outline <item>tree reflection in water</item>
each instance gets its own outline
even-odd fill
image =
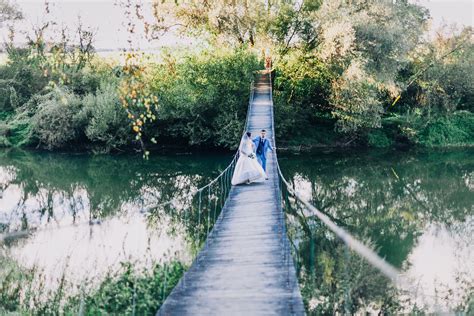
[[[473,203],[474,163],[471,151],[453,152],[372,152],[362,153],[336,152],[308,155],[280,157],[280,164],[285,176],[303,196],[340,226],[376,249],[380,256],[403,271],[406,276],[413,280],[412,292],[406,293],[397,288],[357,255],[349,250],[314,216],[304,210],[284,194],[290,238],[295,246],[295,253],[303,297],[310,314],[343,313],[354,313],[364,311],[380,311],[384,313],[427,311],[466,311],[474,288],[474,272],[469,262],[474,262],[474,255],[470,247],[474,244],[473,223],[474,214]]]
[[[290,198],[286,200],[288,231],[296,249],[295,257],[302,292],[309,314],[354,313],[361,310],[388,313],[435,309],[445,310],[448,304],[452,310],[466,311],[466,305],[473,288],[472,269],[467,263],[474,261],[473,254],[469,247],[473,244],[473,206],[474,172],[473,151],[458,152],[407,152],[333,153],[279,157],[283,173],[306,198],[335,222],[377,250],[379,254],[414,280],[419,296],[404,295],[362,259],[348,249],[314,217],[298,208]],[[96,156],[5,151],[0,154],[0,232],[34,229],[27,238],[12,240],[0,256],[0,261],[11,263],[12,258],[21,266],[44,270],[42,282],[52,275],[59,284],[66,270],[69,280],[98,281],[101,270],[124,261],[132,261],[145,265],[155,262],[177,261],[186,264],[197,253],[220,210],[229,187],[218,183],[210,190],[190,199],[188,193],[209,182],[231,161],[231,156],[152,156],[149,161],[142,160],[140,155]],[[146,205],[162,203],[175,198],[173,205],[151,209],[148,213],[140,213]]]
[[[220,181],[200,195],[190,198],[189,193],[206,184],[220,173],[232,159],[231,155],[155,156],[146,161],[138,155],[98,156],[17,151],[5,151],[0,154],[0,234],[26,230],[30,231],[26,238],[14,238],[7,240],[7,246],[0,254],[0,260],[7,267],[14,266],[10,271],[20,271],[25,268],[34,275],[34,280],[28,284],[39,290],[51,289],[53,297],[59,287],[70,284],[70,294],[78,293],[76,288],[97,283],[115,268],[120,269],[123,262],[132,262],[136,268],[176,262],[187,265],[201,246],[219,213],[229,187]],[[175,203],[167,206],[148,209],[149,205],[157,205],[174,199]]]
[[[153,157],[147,161],[141,160],[140,156],[121,155],[116,157],[39,153],[13,151],[0,153],[0,183],[2,190],[0,201],[0,220],[4,231],[39,227],[51,223],[60,224],[78,223],[82,221],[100,221],[113,216],[121,216],[134,211],[140,211],[150,204],[159,204],[177,198],[184,197],[192,191],[208,182],[224,168],[230,160],[229,156],[205,157],[172,156],[166,157]]]

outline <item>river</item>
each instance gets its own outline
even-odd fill
[[[473,150],[433,151],[327,151],[295,155],[279,154],[282,171],[299,192],[340,226],[367,244],[410,279],[412,286],[408,289],[398,288],[345,246],[312,215],[302,209],[290,198],[286,199],[287,224],[304,301],[309,314],[372,312],[382,310],[388,313],[407,311],[443,312],[464,311],[474,286],[474,160]],[[0,257],[5,262],[36,273],[29,284],[36,282],[53,293],[66,278],[71,293],[87,284],[90,289],[97,288],[110,271],[120,270],[124,262],[134,262],[135,266],[146,269],[154,264],[179,261],[187,268],[198,250],[219,211],[223,190],[205,191],[210,196],[187,200],[187,194],[210,181],[224,169],[232,157],[228,154],[152,155],[149,160],[143,160],[140,155],[99,155],[50,153],[30,151],[9,150],[0,152],[0,233],[22,231],[28,234],[6,239]],[[148,207],[172,199],[179,200],[171,207],[158,211]],[[192,209],[212,204],[206,218],[198,217]]]

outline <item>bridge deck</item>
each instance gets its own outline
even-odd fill
[[[265,183],[233,186],[223,210],[208,239],[208,246],[203,248],[193,264],[169,296],[159,311],[158,315],[303,315],[304,309],[289,248],[284,219],[279,196],[279,183],[275,155],[270,151],[267,160],[267,170],[269,178]],[[268,74],[262,74],[256,81],[254,98],[250,108],[248,128],[254,136],[262,129],[266,129],[268,138],[272,138],[273,111],[270,95],[271,91]]]

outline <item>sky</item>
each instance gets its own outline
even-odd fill
[[[117,0],[50,0],[50,17],[59,24],[55,27],[66,26],[73,31],[80,15],[83,24],[90,27],[96,31],[95,46],[97,50],[117,50],[128,47],[127,42],[128,35],[123,24],[125,20],[122,8],[116,5]],[[410,0],[410,2],[421,4],[429,9],[432,17],[432,30],[443,24],[474,25],[473,0]],[[45,21],[44,8],[44,0],[9,0],[17,3],[23,12],[25,17],[23,21],[17,23],[17,30],[31,30],[32,26]],[[149,42],[144,37],[143,28],[139,28],[135,40],[134,46],[143,49],[155,49],[161,46],[176,46],[188,44],[195,44],[192,39],[183,39],[171,34],[166,35],[158,41]],[[0,32],[0,41],[7,39],[7,31],[4,27]],[[145,18],[151,22],[153,21],[151,10],[145,10]],[[25,42],[24,36],[18,35],[15,42]],[[144,5],[149,7],[149,3]]]
[[[433,21],[432,23],[435,28],[446,22],[446,23],[450,24],[455,23],[462,25],[470,26],[474,26],[474,0],[411,0],[410,2],[419,4],[423,6],[428,8],[432,17]]]

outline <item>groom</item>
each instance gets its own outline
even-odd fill
[[[273,151],[273,149],[271,145],[269,139],[265,138],[266,134],[266,130],[262,129],[264,130],[261,130],[261,135],[253,139],[256,149],[256,155],[258,160],[265,172],[266,172],[266,152],[269,150]],[[268,179],[268,177],[265,178]]]

